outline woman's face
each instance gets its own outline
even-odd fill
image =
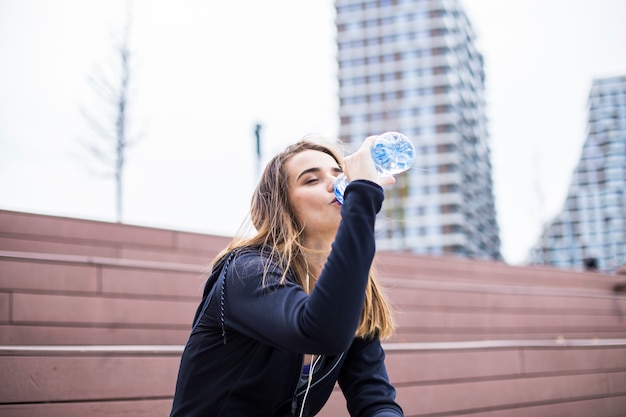
[[[337,201],[334,194],[334,180],[342,172],[338,164],[329,154],[314,150],[306,150],[296,154],[287,161],[285,168],[288,176],[289,194],[289,200],[297,219],[304,227],[303,237],[305,240],[317,237],[322,239],[334,237],[341,219],[340,212],[341,206]]]

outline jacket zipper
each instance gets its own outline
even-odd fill
[[[315,379],[309,388],[309,391],[329,376],[333,371],[339,364],[345,353],[346,352],[342,352],[332,363],[328,370],[320,377]],[[298,392],[298,382],[296,384],[296,389],[292,401],[292,406],[291,408],[293,416],[297,416],[298,409],[297,404],[298,397],[303,395],[307,389],[306,385]],[[300,370],[303,367],[304,357],[302,358]],[[299,381],[301,375],[298,375],[298,380]],[[305,403],[301,406],[304,407]]]
[[[343,356],[344,356],[345,352],[339,355],[332,364],[332,365],[324,375],[317,379],[311,384],[311,388],[312,388],[321,382],[331,374],[332,372],[338,365]],[[298,393],[296,389],[296,395],[301,395],[305,392],[305,388],[299,392]]]
[[[291,413],[292,416],[296,416],[297,410],[297,397],[298,393],[297,392],[301,374],[304,364],[304,355],[301,357],[299,369],[300,371],[297,376],[295,383],[294,395],[292,396]]]

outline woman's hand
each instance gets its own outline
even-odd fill
[[[379,176],[376,170],[371,154],[371,147],[378,136],[371,136],[366,138],[360,148],[354,153],[344,158],[344,172],[350,181],[362,179],[371,181],[377,183],[382,186],[395,183],[395,178],[390,175]]]

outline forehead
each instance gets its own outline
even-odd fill
[[[323,152],[315,150],[305,150],[294,155],[289,159],[285,165],[288,176],[293,177],[299,175],[301,172],[311,168],[337,168],[338,164],[332,156]]]

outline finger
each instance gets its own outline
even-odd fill
[[[375,136],[370,136],[365,139],[362,144],[361,147],[365,149],[369,149],[372,147],[373,143],[378,137],[377,135],[373,135]]]
[[[379,185],[384,186],[394,184],[396,181],[395,177],[394,177],[391,175],[382,175],[377,178],[377,183],[378,181]]]

